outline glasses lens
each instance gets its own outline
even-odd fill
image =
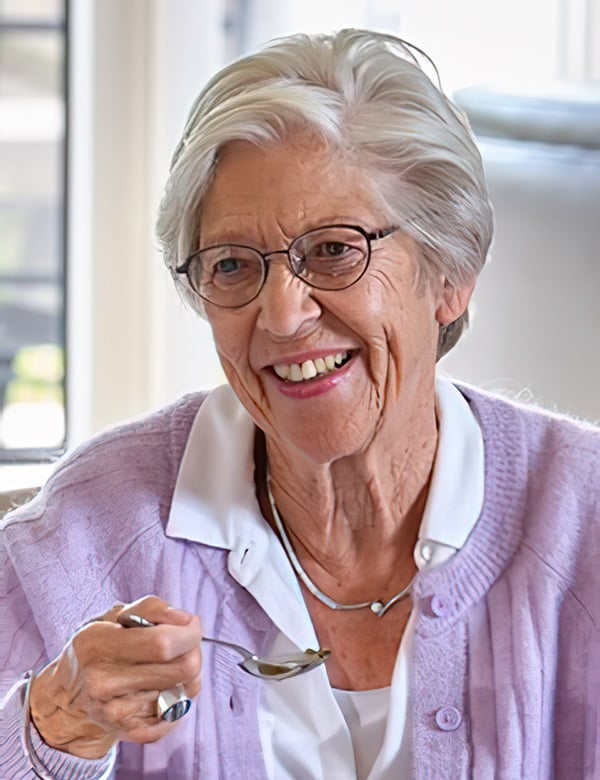
[[[342,289],[352,284],[362,275],[368,259],[369,247],[367,238],[358,230],[351,227],[335,226],[316,229],[301,236],[295,241],[290,249],[290,255],[294,260],[298,274],[310,284],[321,289]]]
[[[261,286],[264,274],[262,259],[259,253],[248,247],[233,245],[222,245],[199,251],[190,264],[188,271],[188,278],[193,288],[203,299],[219,306],[233,308],[249,302],[258,292]]]

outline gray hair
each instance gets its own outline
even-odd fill
[[[174,269],[199,247],[199,220],[203,198],[214,176],[221,148],[233,140],[244,140],[263,146],[284,139],[294,128],[308,128],[373,172],[373,179],[389,217],[420,245],[425,273],[442,274],[452,286],[472,283],[485,263],[492,237],[493,223],[481,158],[464,115],[443,93],[434,64],[421,50],[389,34],[349,29],[330,35],[295,35],[274,41],[261,50],[236,61],[216,74],[196,99],[174,156],[156,227],[166,262],[182,294],[201,313],[203,304]],[[438,358],[454,346],[468,323],[468,312],[440,331]],[[435,72],[437,85],[429,78],[420,63],[419,54]]]

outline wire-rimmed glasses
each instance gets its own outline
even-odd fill
[[[210,246],[196,251],[175,269],[176,273],[186,275],[192,289],[205,301],[222,308],[239,308],[249,303],[258,296],[267,279],[270,257],[277,254],[286,254],[291,273],[311,287],[322,290],[343,290],[355,284],[366,272],[371,256],[371,242],[387,237],[401,228],[395,227],[368,233],[361,226],[338,224],[312,229],[295,238],[286,249],[263,253],[252,247],[239,244],[222,244]]]

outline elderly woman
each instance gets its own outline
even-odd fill
[[[172,276],[191,304],[208,318],[228,383],[209,394],[186,397],[168,409],[102,435],[63,460],[40,496],[6,523],[3,534],[2,690],[3,694],[2,777],[85,778],[371,778],[592,778],[600,774],[598,532],[600,437],[595,429],[436,378],[436,361],[456,343],[466,323],[469,299],[491,242],[492,220],[480,158],[465,120],[421,69],[411,47],[388,35],[346,29],[337,35],[285,38],[219,72],[198,98],[174,158],[158,228]],[[268,659],[312,649],[303,674],[276,681],[247,674],[232,649],[202,641],[205,636],[234,643]],[[269,667],[250,661],[250,671],[265,676]]]

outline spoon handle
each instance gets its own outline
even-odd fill
[[[233,650],[237,652],[245,659],[251,659],[255,657],[251,652],[241,646],[234,643],[219,639],[203,636],[201,641],[211,643],[225,647]]]
[[[156,624],[140,616],[133,614],[126,615],[122,615],[118,616],[117,621],[120,625],[126,628],[145,627],[153,627],[158,624]]]

